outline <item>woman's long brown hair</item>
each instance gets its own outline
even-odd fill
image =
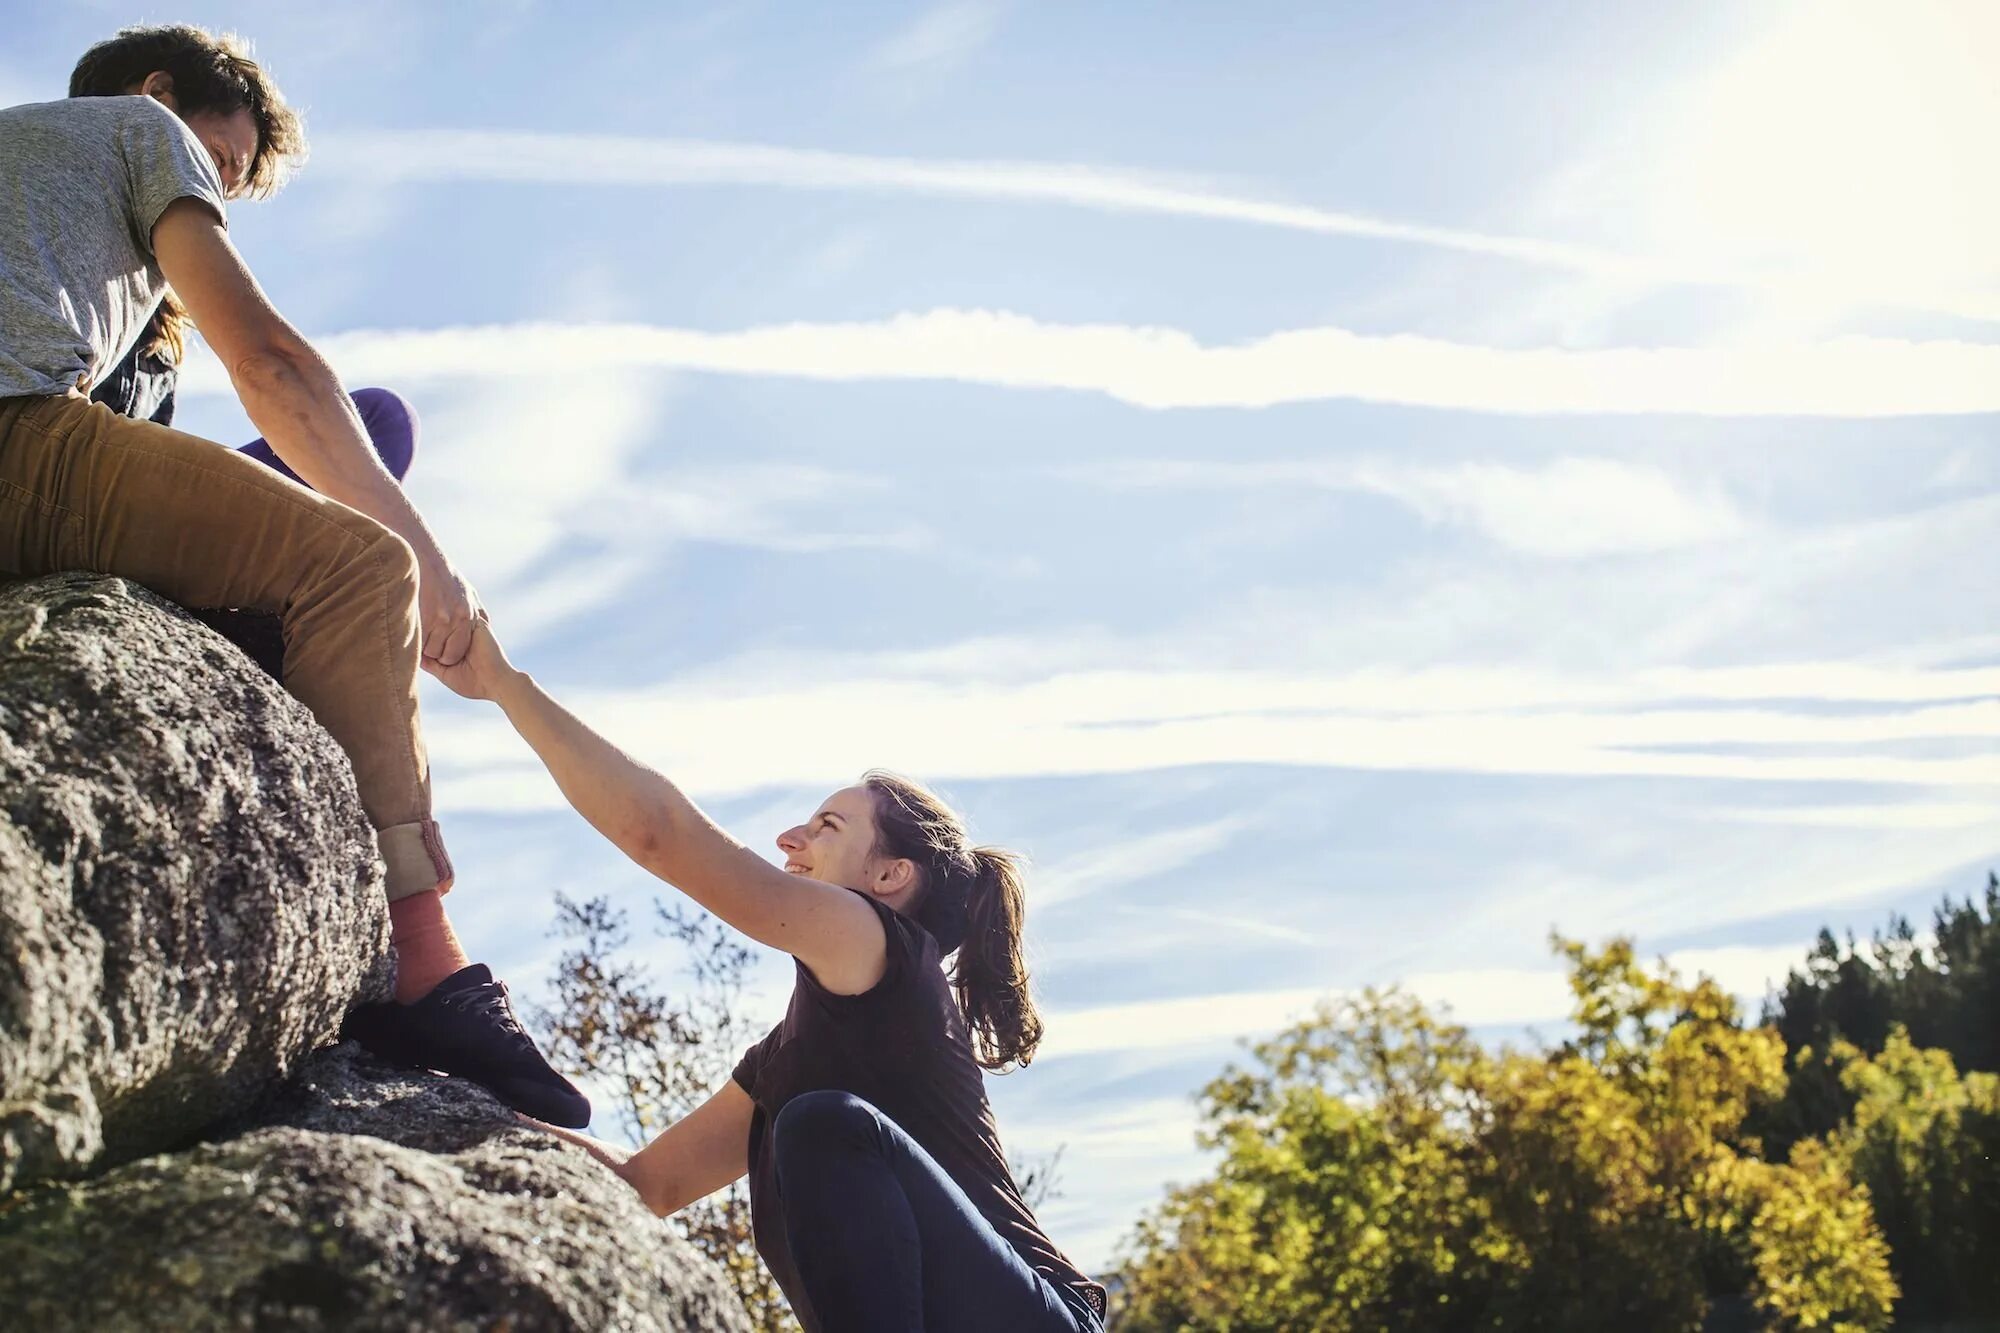
[[[924,886],[912,916],[936,937],[943,954],[955,954],[950,981],[972,1039],[975,1059],[982,1068],[998,1072],[1029,1064],[1045,1030],[1032,998],[1022,942],[1026,903],[1018,858],[1001,848],[970,845],[961,819],[940,797],[907,778],[880,770],[868,773],[862,781],[874,797],[878,855],[911,860],[919,869]]]

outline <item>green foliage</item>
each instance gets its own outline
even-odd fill
[[[1371,992],[1318,1013],[1253,1051],[1257,1069],[1230,1069],[1205,1090],[1206,1144],[1222,1154],[1215,1178],[1178,1190],[1136,1230],[1123,1265],[1118,1328],[1353,1333],[1526,1329],[1698,1329],[1717,1281],[1732,1283],[1779,1329],[1886,1329],[1896,1292],[1865,1195],[1817,1145],[1788,1165],[1760,1161],[1741,1128],[1752,1109],[1784,1093],[1784,1047],[1773,1031],[1743,1027],[1734,1000],[1707,978],[1688,985],[1666,970],[1641,966],[1623,940],[1598,951],[1557,940],[1570,969],[1577,1036],[1553,1051],[1490,1053],[1407,995]]]
[[[1751,1206],[1745,1235],[1753,1276],[1754,1305],[1784,1328],[1858,1330],[1884,1327],[1898,1290],[1889,1267],[1889,1249],[1875,1221],[1866,1194],[1818,1140],[1798,1144],[1787,1167],[1771,1167],[1755,1161],[1742,1161],[1737,1198]]]
[[[1853,1112],[1854,1100],[1831,1053],[1836,1042],[1846,1042],[1871,1055],[1882,1051],[1891,1029],[1900,1026],[1917,1046],[1946,1051],[1960,1069],[2000,1073],[2000,879],[1989,873],[1983,902],[1969,897],[1963,903],[1946,898],[1933,915],[1933,943],[1922,943],[1908,919],[1897,917],[1864,948],[1850,939],[1844,946],[1825,930],[1801,969],[1794,970],[1764,1015],[1795,1055],[1787,1097],[1760,1116],[1755,1127],[1776,1154],[1803,1138],[1830,1133]]]
[[[1908,1298],[1903,1311],[1911,1319],[2000,1318],[2000,1076],[1978,1072],[1960,1075],[1948,1051],[1918,1048],[1900,1025],[1891,1029],[1878,1056],[1867,1056],[1850,1043],[1836,1043],[1830,1055],[1854,1104],[1853,1117],[1830,1137],[1830,1148],[1846,1171],[1867,1187],[1884,1234],[1893,1250],[1892,1267]]]

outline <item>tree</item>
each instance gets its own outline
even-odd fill
[[[1570,969],[1576,1037],[1553,1050],[1489,1052],[1415,1000],[1392,991],[1321,1007],[1313,1017],[1252,1050],[1258,1069],[1231,1069],[1204,1090],[1204,1144],[1221,1152],[1215,1177],[1175,1191],[1135,1232],[1119,1275],[1119,1327],[1137,1332],[1168,1329],[1353,1331],[1555,1328],[1695,1329],[1714,1289],[1739,1293],[1779,1328],[1884,1329],[1896,1293],[1864,1190],[1810,1155],[1783,1165],[1760,1160],[1742,1126],[1753,1108],[1784,1091],[1783,1046],[1772,1031],[1744,1028],[1733,999],[1707,978],[1685,985],[1670,970],[1640,966],[1624,940],[1597,951],[1557,940]]]
[[[1853,1113],[1854,1098],[1830,1052],[1842,1041],[1870,1055],[1881,1053],[1891,1030],[1899,1025],[1917,1047],[1946,1050],[1959,1069],[2000,1073],[2000,924],[2000,878],[1989,872],[1983,901],[1968,896],[1962,903],[1947,896],[1933,914],[1932,941],[1923,942],[1908,919],[1897,915],[1863,947],[1850,937],[1844,946],[1824,929],[1802,968],[1793,970],[1776,996],[1765,1005],[1764,1021],[1778,1029],[1794,1062],[1787,1096],[1758,1118],[1754,1127],[1773,1153],[1782,1154],[1800,1139],[1829,1134]]]
[[[761,1036],[741,1011],[741,992],[751,955],[731,931],[706,913],[654,901],[656,934],[684,947],[686,985],[678,1002],[659,989],[649,970],[622,960],[631,938],[626,916],[602,897],[579,903],[558,895],[556,932],[570,943],[556,965],[554,1004],[535,1013],[551,1063],[612,1090],[609,1109],[619,1138],[641,1144],[695,1108],[728,1078],[740,1053]],[[755,1251],[747,1188],[740,1182],[677,1213],[669,1223],[725,1272],[757,1328],[772,1333],[795,1333],[797,1324],[782,1293]]]
[[[1947,1050],[1918,1048],[1900,1025],[1891,1030],[1880,1053],[1871,1057],[1850,1043],[1836,1043],[1830,1057],[1854,1103],[1853,1116],[1830,1136],[1828,1147],[1844,1170],[1867,1187],[1892,1254],[1892,1268],[1906,1296],[1905,1316],[1924,1319],[2000,1318],[2000,1077],[1987,1073],[1960,1074]]]

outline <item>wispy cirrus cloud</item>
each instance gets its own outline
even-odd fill
[[[375,187],[400,181],[476,181],[607,186],[680,186],[746,185],[790,189],[861,191],[1045,203],[1105,211],[1203,219],[1318,234],[1361,238],[1490,257],[1617,282],[1631,288],[1686,286],[1758,290],[1823,303],[1833,297],[1982,320],[2000,320],[2000,294],[1927,285],[1885,289],[1880,282],[1857,286],[1841,269],[1770,272],[1748,265],[1631,254],[1559,241],[1398,220],[1235,192],[1200,178],[1065,162],[907,158],[709,140],[500,130],[408,129],[327,134],[315,143],[315,174],[359,175]],[[985,5],[944,5],[876,53],[909,66],[972,50],[990,34]]]
[[[1532,468],[1480,461],[1446,466],[1413,466],[1386,459],[1306,460],[1250,463],[1156,460],[1088,464],[1062,469],[1061,475],[1118,489],[1267,490],[1290,493],[1305,489],[1374,493],[1401,502],[1431,523],[1468,527],[1509,548],[1540,556],[1577,557],[1662,550],[1740,536],[1749,521],[1724,494],[1696,489],[1657,467],[1598,458],[1570,457]]]
[[[878,44],[863,63],[872,72],[940,75],[960,67],[995,35],[1005,7],[999,0],[951,0],[928,9]]]
[[[943,309],[871,322],[784,324],[723,333],[640,324],[520,324],[336,334],[317,342],[345,377],[356,381],[393,377],[399,384],[434,377],[558,379],[647,367],[830,380],[945,380],[993,386],[1096,392],[1144,408],[1249,408],[1338,399],[1493,413],[1879,417],[2000,412],[2000,344],[1849,337],[1799,345],[1733,348],[1503,349],[1410,336],[1373,336],[1332,327],[1289,330],[1237,345],[1207,346],[1180,329],[1118,325],[1058,325],[1004,312]],[[219,392],[227,387],[211,357],[190,365],[189,391]]]
[[[1991,803],[1943,801],[1915,801],[1889,804],[1824,804],[1772,809],[1725,807],[1710,810],[1710,818],[1735,822],[1817,828],[1901,830],[1951,830],[1990,828],[2000,831],[2000,811]]]
[[[532,642],[544,629],[609,604],[653,571],[670,547],[697,544],[805,555],[847,550],[910,550],[928,544],[929,533],[915,520],[864,516],[859,504],[888,490],[887,481],[804,463],[769,461],[720,464],[648,463],[646,455],[673,432],[673,377],[639,375],[606,380],[586,394],[553,391],[540,384],[503,380],[447,385],[426,399],[421,464],[412,472],[411,491],[463,571],[500,607],[516,643]]]
[[[1124,838],[1036,869],[1035,904],[1042,907],[1079,899],[1182,869],[1198,859],[1221,851],[1252,823],[1245,817],[1232,817]]]
[[[1240,1040],[1267,1037],[1308,1015],[1318,1003],[1352,996],[1348,990],[1293,987],[1174,997],[1050,1013],[1040,1059],[1122,1051],[1226,1045]],[[1418,974],[1404,978],[1398,986],[1433,1006],[1448,1009],[1454,1021],[1471,1026],[1522,1026],[1563,1021],[1573,1002],[1563,970],[1552,968],[1482,968]],[[1738,998],[1753,1002],[1804,960],[1807,943],[1778,946],[1737,946],[1674,952],[1665,961],[1687,979],[1706,974]]]
[[[2000,668],[1903,673],[1912,697],[1839,709],[1841,667],[1800,664],[1791,680],[1765,675],[1760,704],[1731,706],[1743,682],[1731,673],[1671,672],[1676,692],[1662,694],[1660,676],[1568,681],[1507,671],[1449,673],[1442,688],[1425,673],[1315,676],[1241,670],[1074,672],[1017,682],[920,679],[862,670],[843,678],[828,665],[800,659],[783,679],[736,667],[702,681],[681,677],[640,690],[577,696],[575,710],[706,797],[837,781],[876,763],[945,780],[1142,772],[1189,765],[1239,763],[1364,770],[1567,776],[1633,776],[1914,786],[1988,794],[2000,785]],[[561,798],[504,723],[487,715],[452,712],[432,723],[441,801],[463,809],[558,809]],[[1220,827],[1157,851],[1167,864],[1201,853],[1230,832]],[[790,737],[774,750],[744,746],[744,736]]]

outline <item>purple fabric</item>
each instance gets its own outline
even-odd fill
[[[388,471],[401,483],[412,465],[416,450],[418,427],[415,411],[407,401],[392,391],[380,388],[363,388],[352,392],[351,398],[374,447]],[[307,483],[281,461],[266,440],[259,438],[237,451],[261,462],[303,486]]]

